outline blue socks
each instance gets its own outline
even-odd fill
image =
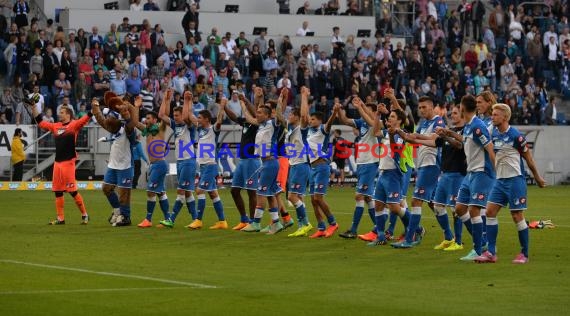
[[[225,218],[222,201],[221,200],[219,196],[217,196],[217,197],[213,199],[213,206],[219,221],[224,221],[225,219]]]
[[[205,194],[202,194],[197,196],[198,200],[197,206],[198,210],[197,218],[198,220],[202,220],[204,213],[206,202],[205,198],[206,200]]]
[[[362,199],[361,201],[357,201],[356,204],[355,211],[354,211],[352,223],[351,230],[354,233],[358,232],[357,231],[358,226],[364,211],[364,203],[365,203]]]
[[[164,193],[160,198],[159,203],[161,210],[163,213],[165,219],[169,219],[169,202],[166,193]]]
[[[412,243],[414,235],[419,226],[421,218],[421,207],[412,207],[411,215],[410,217],[408,229],[406,231],[406,242]]]
[[[308,221],[307,219],[305,205],[302,200],[298,200],[294,205],[296,209],[296,211],[298,222],[301,225],[308,225]]]
[[[119,207],[121,215],[125,216],[130,218],[131,213],[130,206],[131,205],[120,205],[120,207]]]
[[[113,209],[115,209],[120,208],[120,204],[119,199],[117,193],[113,191],[107,197],[108,200]]]
[[[481,255],[482,251],[482,238],[483,224],[482,219],[479,215],[475,217],[471,218],[472,230],[473,241],[474,245],[474,249],[478,255]]]
[[[152,221],[152,217],[156,203],[156,196],[147,199],[147,213],[146,218],[148,221]]]
[[[495,216],[494,218],[490,217],[487,219],[486,226],[488,242],[488,251],[492,253],[494,256],[496,253],[496,244],[498,233],[498,220]]]
[[[462,235],[463,223],[461,219],[457,216],[458,215],[454,216],[454,228],[455,238],[455,242],[460,245],[462,244]]]
[[[317,228],[319,231],[323,231],[326,230],[326,225],[324,221],[319,221],[317,227]]]
[[[191,216],[192,220],[194,220],[197,218],[196,203],[193,195],[191,193],[190,197],[186,198],[186,205]]]
[[[177,198],[173,206],[172,213],[170,217],[170,220],[174,222],[180,211],[183,205],[181,200],[180,202],[180,196],[177,196]]]
[[[516,224],[517,226],[519,240],[521,247],[521,251],[528,259],[529,255],[528,253],[529,243],[529,231],[528,226],[526,222],[523,217],[523,220],[522,220]]]
[[[453,235],[450,228],[449,219],[446,211],[445,206],[442,206],[438,205],[433,207],[436,215],[436,218],[441,228],[444,232],[444,236],[445,240],[449,240],[448,241],[453,239]]]
[[[334,216],[335,215],[331,215],[327,217],[328,224],[332,226],[337,224]]]
[[[389,217],[389,226],[387,230],[391,235],[394,235],[395,226],[398,218],[398,216],[396,213],[390,212]]]
[[[388,213],[387,208],[383,210],[375,213],[376,228],[377,236],[377,240],[381,241],[386,239],[384,231],[386,222],[388,218]]]

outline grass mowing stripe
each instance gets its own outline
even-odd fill
[[[50,269],[64,270],[69,271],[85,273],[124,278],[136,279],[171,284],[181,285],[196,288],[209,289],[213,289],[218,288],[215,286],[207,285],[203,284],[187,282],[157,278],[142,276],[125,274],[109,272],[88,270],[86,269],[75,268],[59,266],[34,263],[18,261],[14,260],[0,259],[0,262],[4,263],[8,263],[31,266]]]
[[[0,295],[24,295],[47,294],[56,294],[77,293],[100,292],[111,292],[134,291],[148,291],[161,290],[159,291],[168,290],[176,290],[187,289],[191,287],[153,287],[151,288],[112,288],[90,289],[84,289],[62,290],[44,290],[22,291],[12,291],[0,292]]]

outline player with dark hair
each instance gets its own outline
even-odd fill
[[[380,140],[383,149],[388,151],[381,155],[379,167],[380,171],[374,192],[376,233],[376,239],[368,243],[369,246],[375,246],[384,245],[388,242],[384,231],[386,222],[388,218],[388,210],[392,213],[397,214],[402,220],[406,229],[409,225],[409,219],[400,205],[401,201],[401,188],[403,177],[400,160],[405,144],[404,140],[400,137],[398,132],[406,120],[406,115],[404,111],[400,109],[395,109],[391,111],[385,127],[379,117],[385,112],[385,105],[379,104],[375,114],[377,117],[374,122],[374,133]]]
[[[375,223],[375,205],[372,199],[374,191],[375,180],[378,173],[379,160],[380,152],[373,153],[373,150],[378,150],[378,141],[376,136],[373,132],[373,128],[376,118],[374,114],[375,110],[368,110],[369,105],[365,105],[361,99],[357,97],[352,100],[353,105],[357,110],[362,118],[358,119],[348,119],[344,110],[339,109],[339,119],[340,123],[357,129],[359,134],[359,140],[355,144],[355,152],[357,168],[357,182],[355,198],[355,208],[351,228],[338,235],[343,238],[354,239],[357,237],[357,229],[366,205],[373,224]]]
[[[434,247],[435,250],[441,250],[452,251],[464,249],[460,238],[458,241],[454,239],[449,222],[446,207],[455,208],[458,191],[466,173],[466,159],[462,143],[450,137],[444,136],[440,136],[434,140],[428,140],[414,139],[415,142],[425,146],[442,148],[441,163],[441,167],[442,173],[438,181],[433,200],[436,218],[444,233],[444,239],[441,243]],[[452,130],[457,133],[462,133],[465,123],[461,115],[459,106],[454,106],[451,113]],[[456,217],[455,224],[455,231],[462,230],[462,222]],[[461,235],[459,232],[459,239]]]
[[[242,231],[249,232],[259,232],[261,229],[260,224],[266,205],[268,205],[271,218],[271,223],[266,233],[270,235],[276,234],[285,228],[279,219],[279,214],[278,193],[282,192],[282,188],[278,184],[279,163],[275,151],[277,144],[277,138],[280,127],[285,126],[286,122],[283,116],[282,108],[286,102],[286,94],[282,92],[277,103],[275,114],[276,118],[272,120],[272,108],[268,105],[264,105],[257,108],[255,117],[250,114],[243,101],[240,102],[246,121],[251,124],[258,125],[258,130],[255,140],[255,154],[261,158],[262,164],[259,174],[257,193],[257,204],[254,217],[252,222],[242,229]]]
[[[165,133],[167,126],[166,121],[159,121],[157,112],[149,111],[146,114],[145,123],[138,122],[138,114],[136,115],[136,127],[140,130],[143,137],[146,137],[146,143],[148,156],[150,163],[147,187],[147,211],[145,219],[136,226],[143,228],[147,228],[152,227],[152,217],[156,204],[157,196],[159,200],[159,204],[165,220],[169,219],[169,203],[164,183],[166,175],[168,171],[168,165],[164,158],[165,158],[168,144],[165,141]],[[167,93],[163,99],[161,106],[169,106],[171,93]],[[163,227],[164,225],[160,224],[156,227]]]
[[[431,200],[437,184],[437,180],[440,174],[440,169],[438,159],[438,149],[425,146],[420,146],[418,150],[417,169],[417,179],[413,195],[412,204],[409,227],[406,233],[405,240],[392,244],[396,248],[410,248],[421,242],[421,236],[425,231],[420,225],[422,206],[424,202],[429,203]],[[442,118],[434,112],[434,101],[428,96],[424,96],[419,99],[419,113],[425,119],[417,129],[416,134],[409,134],[399,129],[398,134],[405,140],[412,143],[414,138],[429,140],[434,140],[438,137],[435,133],[436,128],[445,126]]]
[[[308,129],[306,141],[309,148],[309,159],[311,170],[309,181],[310,189],[311,201],[318,224],[318,231],[309,238],[331,237],[339,227],[333,214],[324,198],[328,189],[330,170],[329,160],[331,152],[329,144],[331,126],[338,114],[339,108],[337,107],[329,118],[327,122],[323,125],[323,115],[320,111],[309,114],[309,109],[308,104],[303,103],[301,107],[301,129]],[[325,216],[329,226],[327,229],[325,222]]]
[[[294,232],[288,235],[288,237],[296,237],[307,236],[313,227],[309,222],[306,213],[306,209],[303,197],[305,194],[310,172],[310,166],[308,162],[308,156],[304,152],[305,144],[304,140],[307,136],[307,129],[301,129],[301,110],[295,107],[289,114],[288,123],[288,132],[286,138],[287,148],[286,146],[287,153],[291,167],[288,182],[289,190],[288,197],[289,201],[293,204],[296,210],[298,223],[298,229]],[[301,87],[301,102],[302,106],[307,106],[310,93],[309,88]]]
[[[81,224],[88,224],[89,218],[82,196],[78,191],[77,184],[75,177],[75,165],[77,157],[76,149],[76,144],[77,136],[83,127],[88,123],[92,116],[91,113],[77,120],[73,120],[73,113],[71,109],[65,106],[61,107],[58,114],[59,121],[55,123],[51,123],[43,120],[43,115],[37,111],[35,105],[31,104],[27,104],[31,111],[39,128],[51,132],[54,138],[56,150],[55,157],[55,161],[53,167],[52,190],[55,194],[57,217],[55,220],[50,221],[50,225],[60,225],[65,224],[64,209],[64,193],[67,192],[73,197],[82,217]]]
[[[462,97],[461,104],[461,111],[466,123],[462,136],[449,129],[442,128],[437,131],[438,135],[443,136],[452,137],[461,142],[462,140],[467,162],[467,173],[461,185],[458,195],[455,209],[456,213],[473,237],[474,249],[467,255],[461,258],[462,261],[472,261],[482,254],[483,242],[483,221],[481,217],[481,209],[486,206],[490,191],[495,181],[495,172],[494,168],[495,156],[490,136],[486,125],[477,115],[476,98],[470,95]]]
[[[240,145],[238,153],[239,160],[233,175],[231,189],[231,194],[237,209],[240,214],[240,223],[232,228],[234,230],[241,230],[249,224],[254,215],[256,204],[256,191],[258,184],[258,179],[257,172],[261,165],[260,159],[255,157],[255,147],[250,145],[255,143],[255,139],[258,129],[258,125],[248,123],[243,117],[239,117],[228,107],[224,107],[225,112],[229,119],[235,122],[242,127]],[[247,111],[253,116],[255,111],[252,105],[243,95],[239,95],[239,100],[245,102]],[[246,190],[248,197],[249,218],[241,193],[241,189]],[[258,87],[255,90],[254,99],[263,98],[263,94],[262,89]],[[257,103],[256,99],[253,103]]]
[[[195,134],[195,128],[190,119],[189,108],[193,98],[192,94],[189,90],[184,93],[184,102],[182,107],[175,107],[173,110],[173,119],[169,118],[170,104],[163,102],[158,113],[160,119],[173,130],[175,139],[176,153],[177,181],[178,179],[177,192],[177,196],[172,211],[167,219],[160,222],[163,226],[172,227],[181,209],[185,203],[193,221],[197,218],[196,205],[195,199],[192,193],[195,189],[196,163],[196,157],[194,148]],[[165,99],[169,101],[173,92],[171,89],[167,89],[165,95]]]
[[[105,101],[111,114],[106,117],[102,115],[97,99],[92,100],[92,112],[98,123],[101,127],[110,133],[111,135],[99,140],[111,143],[107,169],[104,177],[102,189],[110,204],[114,211],[109,218],[109,223],[114,226],[131,226],[131,214],[130,203],[131,191],[134,176],[132,146],[136,141],[136,134],[134,130],[136,121],[131,119],[135,111],[139,112],[134,106],[124,102],[113,94],[107,91]],[[143,103],[140,97],[135,100],[135,104]],[[120,111],[120,113],[114,111]]]
[[[197,161],[200,166],[200,177],[198,187],[196,190],[198,200],[197,207],[198,211],[197,218],[186,228],[195,229],[200,229],[203,225],[203,219],[206,203],[206,198],[205,193],[207,192],[212,201],[218,220],[215,224],[209,227],[211,229],[227,229],[228,225],[225,219],[224,208],[217,189],[217,182],[216,178],[218,174],[217,154],[218,144],[218,138],[223,117],[225,111],[224,109],[227,104],[227,99],[223,98],[220,103],[220,107],[215,124],[212,126],[212,116],[209,110],[203,110],[199,112],[197,117],[193,114],[192,103],[189,108],[190,118],[194,125],[198,125],[198,140]]]

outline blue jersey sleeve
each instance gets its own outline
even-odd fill
[[[489,133],[486,127],[482,124],[477,124],[473,129],[473,140],[478,144],[483,147],[487,146],[490,142],[490,138]]]
[[[445,123],[443,119],[444,118],[438,117],[436,118],[435,119],[433,125],[433,132],[435,132],[435,130],[437,127],[441,127],[443,128],[445,127]]]
[[[356,128],[359,129],[363,126],[364,120],[362,119],[353,119],[353,122]]]
[[[517,131],[515,135],[514,136],[513,147],[521,153],[521,154],[527,152],[528,150],[528,146],[527,141],[524,135]]]

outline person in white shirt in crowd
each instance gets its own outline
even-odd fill
[[[143,11],[143,5],[141,4],[141,0],[135,0],[130,6],[130,11]]]
[[[183,69],[178,69],[177,72],[177,76],[175,76],[172,80],[173,87],[174,91],[182,95],[184,94],[185,88],[189,85],[189,81],[187,77],[185,77],[185,70]]]
[[[222,41],[220,45],[218,47],[220,54],[223,53],[225,53],[225,60],[229,60],[231,56],[235,55],[234,54],[234,50],[233,49],[225,37],[222,37]]]
[[[302,25],[303,26],[299,28],[296,33],[297,36],[306,36],[306,33],[312,31],[307,27],[309,26],[309,22],[307,21],[303,21]]]
[[[323,66],[326,66],[327,69],[330,69],[331,63],[330,65],[330,60],[327,56],[326,52],[322,51],[321,53],[320,51],[320,57],[316,62],[316,63],[315,67],[317,72],[321,71],[323,70]]]
[[[238,117],[242,117],[242,110],[239,98],[239,92],[235,89],[232,93],[231,98],[228,102],[228,103],[227,107]]]

